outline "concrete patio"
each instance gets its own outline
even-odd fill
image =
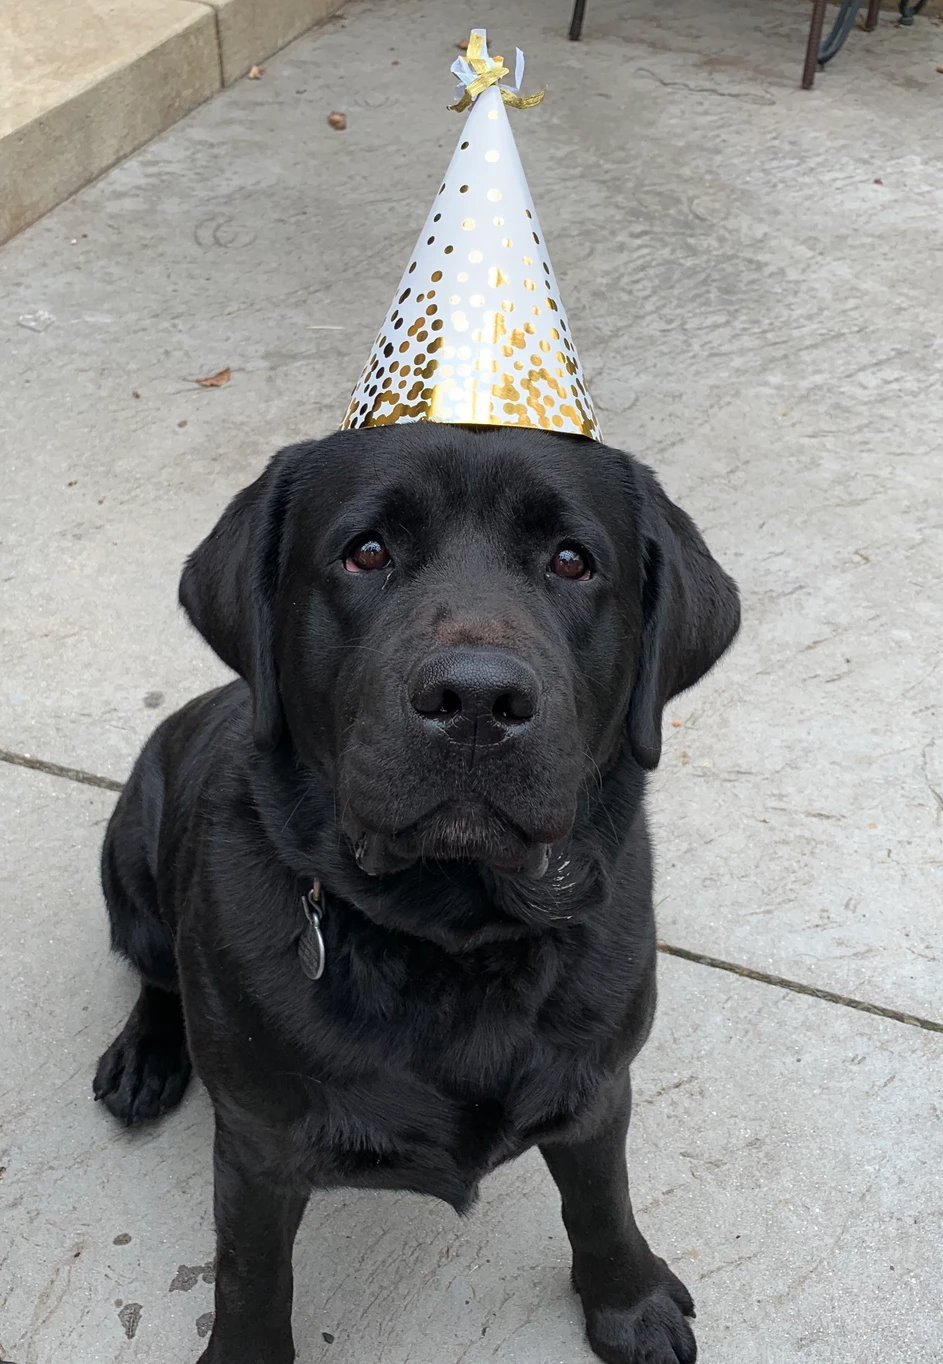
[[[936,1364],[943,1356],[943,969],[939,944],[943,887],[943,502],[941,25],[858,33],[809,95],[797,89],[808,10],[785,0],[591,0],[583,43],[565,42],[569,5],[481,0],[473,12],[500,50],[526,49],[529,89],[548,86],[543,106],[511,117],[605,435],[650,462],[743,588],[744,633],[716,674],[673,706],[650,804],[659,847],[659,935],[696,959],[662,956],[660,1017],[639,1064],[631,1159],[639,1224],[694,1292],[704,1364]],[[211,1110],[198,1086],[165,1124],[129,1136],[92,1103],[90,1075],[134,997],[130,974],[109,956],[96,855],[117,786],[154,723],[225,673],[175,609],[180,562],[278,445],[335,428],[458,134],[447,69],[472,16],[460,0],[351,0],[341,14],[267,63],[264,79],[236,84],[0,250],[0,447],[2,451],[0,673],[0,1359],[26,1364],[187,1364],[198,1357],[212,1307]],[[336,1193],[315,1197],[297,1243],[295,1316],[299,1361],[377,1364],[589,1364],[554,1188],[534,1155],[492,1177],[471,1220],[412,1196]],[[216,390],[192,382],[227,367],[232,379]],[[327,125],[330,110],[348,113],[345,133]]]

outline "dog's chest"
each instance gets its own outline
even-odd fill
[[[348,1014],[356,1042],[350,1053],[351,1065],[319,1084],[301,1138],[316,1181],[415,1189],[464,1207],[473,1200],[478,1180],[495,1166],[576,1123],[595,1100],[603,1077],[602,1042],[578,1027],[567,991],[533,990],[531,981],[512,977],[483,984],[439,981],[439,991],[417,983],[381,1023]]]

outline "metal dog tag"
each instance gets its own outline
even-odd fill
[[[302,898],[302,906],[307,922],[298,943],[298,956],[301,967],[307,977],[313,981],[319,980],[324,973],[326,962],[325,944],[320,925],[324,909],[324,901],[319,881],[315,882],[312,888]]]

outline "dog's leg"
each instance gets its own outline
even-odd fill
[[[131,962],[142,978],[141,993],[121,1033],[100,1059],[93,1086],[95,1096],[121,1121],[129,1126],[160,1116],[180,1103],[192,1073],[178,986],[173,937],[159,914],[156,886],[147,863],[139,796],[132,779],[110,822],[102,854],[102,884],[109,913],[113,948]]]
[[[263,1148],[259,1151],[228,1128],[217,1112],[214,1157],[215,1182],[214,1197],[217,1240],[215,1319],[211,1339],[198,1364],[292,1364],[295,1358],[291,1324],[293,1287],[292,1248],[309,1195],[277,1170],[277,1135],[267,1128]]]
[[[582,1299],[590,1343],[598,1356],[610,1364],[693,1364],[697,1354],[694,1336],[684,1317],[695,1315],[690,1294],[662,1260],[655,1256],[636,1225],[629,1195],[625,1150],[632,1095],[626,1078],[624,1090],[605,1124],[594,1135],[574,1143],[542,1146],[541,1151],[562,1196],[562,1214],[573,1252],[573,1281]]]
[[[94,1081],[94,1094],[113,1115],[128,1126],[159,1117],[177,1105],[182,1098],[191,1074],[180,995],[144,981],[138,999],[123,1030],[101,1058]]]

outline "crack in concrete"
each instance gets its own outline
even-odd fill
[[[80,769],[62,765],[0,748],[0,760],[12,765],[19,766],[78,783],[118,792],[123,791],[124,783]]]
[[[758,970],[660,941],[657,945],[660,952],[715,969],[724,971],[765,984],[859,1011],[932,1032],[943,1033],[943,1022],[929,1019],[885,1006],[874,1004],[835,992]]]
[[[635,74],[646,77],[654,80],[665,88],[683,90],[690,93],[704,94],[732,99],[756,105],[773,105],[777,102],[767,91],[763,96],[750,91],[723,90],[713,86],[693,86],[683,81],[668,80],[648,68],[638,67]]]
[[[935,747],[935,738],[923,746],[921,758],[921,768],[926,786],[934,798],[937,807],[935,813],[935,823],[939,825],[943,809],[943,794],[932,784],[928,766],[928,754],[930,749]]]

